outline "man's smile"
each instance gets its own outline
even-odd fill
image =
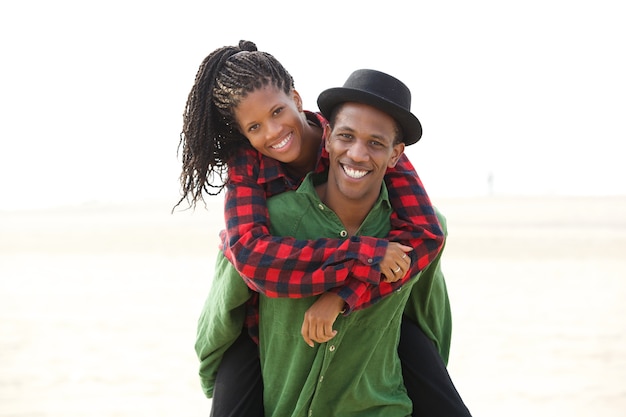
[[[348,177],[355,179],[359,179],[363,177],[369,173],[369,172],[370,171],[361,169],[353,168],[343,164],[340,164],[343,169],[343,170]]]

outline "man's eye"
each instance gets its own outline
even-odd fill
[[[283,108],[281,107],[279,108],[278,108],[272,113],[275,115],[276,115],[280,114],[283,110]]]

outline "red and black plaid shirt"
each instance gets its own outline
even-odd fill
[[[222,235],[224,253],[252,290],[274,297],[305,297],[319,294],[325,291],[335,291],[345,300],[350,310],[365,308],[392,292],[398,285],[381,285],[381,274],[379,266],[391,240],[413,247],[413,251],[409,252],[412,262],[408,277],[416,275],[434,259],[442,247],[444,236],[429,198],[413,166],[404,154],[394,168],[388,170],[385,179],[394,213],[391,217],[391,231],[386,239],[363,236],[355,236],[345,239],[324,238],[312,241],[270,235],[269,228],[270,221],[266,203],[267,198],[285,191],[295,190],[303,179],[289,176],[281,162],[264,156],[252,148],[239,153],[229,165],[229,178],[225,200],[226,233]],[[258,335],[258,293],[249,302],[246,324],[253,338]],[[321,145],[315,172],[322,172],[328,168],[328,155]],[[323,127],[328,122],[321,114],[307,112],[307,117]]]

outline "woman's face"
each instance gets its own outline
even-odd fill
[[[307,122],[302,112],[302,101],[297,91],[293,90],[288,94],[273,85],[267,85],[247,95],[234,110],[235,118],[239,128],[255,149],[265,156],[273,158],[285,163],[290,163],[297,159],[301,153],[304,130]]]

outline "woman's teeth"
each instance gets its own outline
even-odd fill
[[[289,142],[291,138],[291,134],[284,139],[282,141],[275,145],[271,146],[273,149],[280,149],[284,147]]]

